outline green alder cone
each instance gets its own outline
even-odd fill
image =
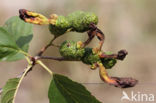
[[[56,23],[52,24],[49,25],[49,29],[52,34],[56,36],[58,36],[62,35],[66,32],[69,31],[84,32],[88,30],[89,30],[89,25],[92,23],[97,24],[98,22],[98,18],[95,14],[90,12],[77,11],[75,12],[74,12],[65,17],[63,16],[58,16],[57,20],[56,18]]]
[[[70,41],[64,41],[61,45],[60,49],[59,49],[61,56],[62,56],[67,59],[72,60],[80,60],[84,63],[90,65],[95,64],[93,63],[101,62],[104,66],[106,69],[110,69],[111,68],[115,65],[117,61],[116,59],[100,58],[99,55],[92,52],[92,48],[78,48],[77,43],[78,42]],[[109,55],[113,54],[110,52],[105,52],[105,54]]]

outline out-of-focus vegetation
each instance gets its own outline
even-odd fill
[[[155,67],[156,56],[155,54],[156,48],[155,43],[156,45],[156,14],[155,12],[156,8],[155,3],[156,5],[156,0],[84,0],[56,0],[43,0],[24,0],[26,1],[16,0],[11,1],[9,0],[1,0],[0,7],[0,25],[3,25],[6,20],[12,16],[18,15],[18,10],[23,8],[39,12],[47,16],[53,13],[64,15],[66,15],[76,10],[81,10],[95,12],[99,18],[99,22],[98,27],[104,32],[106,36],[105,43],[103,47],[103,51],[112,51],[116,52],[121,49],[126,49],[129,53],[127,57],[123,62],[119,62],[114,68],[107,71],[113,76],[128,76],[133,77],[139,80],[139,83],[135,88],[125,89],[126,93],[127,92],[133,91],[145,93],[151,93],[156,94],[155,87],[156,82]],[[110,103],[121,102],[120,99],[122,95],[122,90],[118,88],[113,87],[103,83],[100,79],[98,74],[98,70],[90,70],[88,66],[79,62],[62,62],[46,60],[44,62],[55,72],[64,74],[70,77],[74,80],[83,83],[98,99],[106,103]],[[48,102],[47,94],[49,82],[51,78],[45,71],[36,66],[28,75],[23,82],[19,92],[17,96],[16,103],[43,103]],[[8,78],[13,77],[22,72],[26,64],[27,63],[23,60],[16,62],[0,62],[0,88],[4,85]],[[34,55],[49,41],[52,36],[48,30],[48,26],[40,26],[34,25],[34,37],[31,43],[30,51],[29,52]],[[68,33],[63,36],[59,37],[55,43],[60,44],[64,39],[77,41],[80,40],[87,40],[87,34],[85,33],[81,34],[72,32],[73,33]],[[46,51],[44,55],[52,55],[59,56],[58,48],[51,48]],[[94,39],[89,46],[96,46],[99,40]]]

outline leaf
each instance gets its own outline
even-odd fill
[[[20,79],[18,78],[12,78],[14,79],[9,79],[5,85],[3,89],[3,90],[0,103],[12,103],[12,102],[14,98],[15,93]]]
[[[1,27],[0,28],[0,60],[2,61],[9,60],[7,61],[11,60],[15,60],[19,58],[20,57],[18,56],[22,54],[19,54],[19,50],[20,50],[13,39],[11,35],[5,30]],[[16,56],[18,57],[15,57]]]
[[[32,69],[32,64],[30,64],[26,67],[28,68],[25,68],[25,71],[21,74],[19,78],[17,78],[9,79],[5,85],[2,89],[2,94],[0,99],[0,103],[15,103],[15,98],[17,94],[17,92],[19,88],[22,81],[29,70]]]
[[[73,81],[67,77],[63,76],[64,75],[54,74],[49,89],[48,98],[49,96],[50,103],[103,103],[99,101],[92,95],[91,94],[84,86],[79,83]]]
[[[3,27],[13,36],[13,38],[16,42],[16,43],[20,49],[21,48],[23,51],[27,52],[28,51],[29,43],[32,39],[33,35],[32,26],[32,24],[27,23],[22,20],[17,16],[13,16],[15,17],[12,17],[7,21]]]
[[[19,60],[24,58],[24,55],[19,51],[27,52],[28,50],[29,44],[33,36],[32,35],[32,25],[24,22],[22,20],[21,21],[19,17],[15,16],[11,18],[5,23],[6,24],[2,27],[0,27],[0,61],[12,61]]]

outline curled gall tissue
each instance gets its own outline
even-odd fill
[[[99,70],[99,74],[101,79],[105,82],[116,87],[126,88],[135,86],[136,85],[138,81],[136,79],[124,77],[110,77],[105,69],[109,69],[113,67],[117,62],[117,60],[124,60],[124,59],[128,53],[125,49],[118,51],[118,53],[104,52],[102,52],[102,47],[105,39],[105,35],[104,34],[97,26],[98,21],[98,17],[93,13],[89,12],[77,11],[67,15],[68,16],[63,16],[54,14],[50,15],[50,19],[46,17],[41,14],[23,9],[19,9],[19,17],[26,22],[29,23],[40,25],[49,25],[49,29],[51,33],[54,37],[49,44],[45,47],[38,53],[40,57],[41,58],[42,53],[50,46],[52,45],[58,47],[59,47],[59,51],[62,57],[61,58],[57,58],[53,57],[50,59],[57,60],[64,60],[77,61],[81,61],[86,64],[91,65],[91,69],[93,70],[97,68],[98,66]],[[84,42],[78,41],[80,42],[70,41],[65,41],[59,46],[53,44],[53,40],[54,40],[58,37],[70,31],[73,31],[81,33],[82,32],[87,32],[88,36],[88,39]],[[99,46],[96,48],[90,48],[86,47],[92,40],[95,36],[99,39]]]
[[[110,69],[111,68],[115,65],[117,61],[116,59],[106,58],[100,58],[100,57],[97,53],[93,53],[93,49],[91,48],[82,48],[77,45],[79,45],[78,43],[80,42],[70,41],[64,41],[61,45],[61,47],[59,49],[61,56],[63,56],[65,58],[72,60],[80,60],[84,63],[89,65],[93,65],[93,64],[98,62],[102,63],[105,67],[106,69]],[[105,52],[105,53],[110,55],[113,53],[109,52]]]

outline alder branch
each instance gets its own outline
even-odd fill
[[[37,59],[46,59],[59,61],[78,61],[80,60],[69,59],[62,57],[58,57],[46,56],[37,56]]]
[[[30,69],[29,69],[25,75],[26,77],[27,75],[31,70],[32,72],[32,70],[35,65],[36,64],[32,65]],[[26,67],[22,73],[17,76],[17,78],[21,78],[21,77],[26,70],[28,68]]]
[[[41,56],[46,50],[47,49],[51,46],[53,46],[60,47],[57,45],[53,44],[53,42],[57,37],[55,35],[54,37],[46,46],[41,49],[37,55],[37,56]]]
[[[32,66],[29,70],[29,72],[28,70],[25,76],[31,71],[32,71],[33,67],[36,65],[36,61],[39,57],[38,56],[41,56],[46,50],[47,49],[51,46],[60,47],[60,46],[53,44],[53,41],[58,37],[54,36],[54,38],[44,47],[38,52],[37,56],[34,57],[30,57],[32,64]],[[16,77],[20,78],[22,76],[26,69],[26,67],[23,72]],[[61,59],[60,60],[61,62]]]

